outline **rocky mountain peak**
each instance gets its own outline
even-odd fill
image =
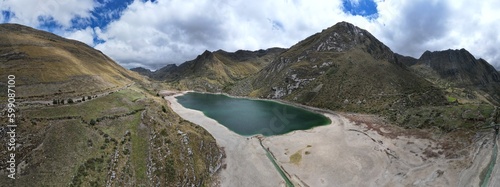
[[[470,71],[477,67],[475,66],[483,66],[488,65],[479,62],[471,53],[464,49],[455,50],[451,49],[441,51],[433,51],[435,52],[425,51],[419,59],[419,64],[424,64],[431,67],[437,71],[444,73],[443,76],[451,76],[459,70]]]
[[[314,47],[316,51],[328,51],[343,52],[351,49],[358,45],[363,43],[367,38],[370,34],[366,31],[359,28],[349,23],[345,22],[341,22],[325,30],[320,33],[320,39],[318,43]]]
[[[451,49],[440,51],[436,51],[432,52],[427,50],[423,53],[419,59],[422,60],[429,60],[432,58],[438,58],[445,61],[450,62],[472,61],[476,60],[474,56],[469,52],[465,49],[461,48],[463,49]]]
[[[451,82],[460,87],[467,88],[477,88],[490,94],[491,100],[495,102],[500,102],[500,83],[500,75],[492,65],[482,59],[476,59],[471,53],[464,49],[447,49],[449,50],[431,52],[427,51],[422,54],[415,65],[420,68],[420,71],[428,74],[430,69],[437,74],[440,78]]]
[[[213,57],[213,53],[207,50],[205,50],[202,54],[197,57],[197,58],[206,59],[211,57],[212,55]]]
[[[391,62],[395,61],[394,53],[384,44],[367,31],[347,22],[339,22],[331,27],[311,36],[292,47],[302,48],[302,49],[306,48],[308,51],[325,52],[346,52],[355,49],[360,49],[372,55],[376,59],[383,59]]]

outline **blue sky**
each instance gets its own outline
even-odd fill
[[[500,0],[486,0],[475,2],[464,0],[414,0],[410,1],[386,0],[280,0],[273,1],[257,0],[251,2],[243,0],[193,0],[189,1],[179,0],[46,0],[0,0],[0,23],[17,23],[52,32],[61,36],[81,41],[103,52],[127,68],[140,66],[152,69],[157,69],[172,63],[178,64],[193,59],[206,50],[214,51],[219,49],[234,51],[239,49],[254,50],[276,47],[288,47],[313,34],[342,21],[350,22],[370,32],[396,52],[418,58],[426,50],[466,49],[479,58],[483,58],[500,68],[500,15]]]
[[[376,19],[378,15],[377,7],[376,3],[372,0],[343,0],[342,4],[343,6],[343,11],[352,15],[357,15],[370,18],[372,19]]]

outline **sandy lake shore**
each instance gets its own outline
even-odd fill
[[[324,113],[333,122],[329,125],[322,126],[307,130],[296,131],[283,135],[267,137],[260,137],[264,146],[272,152],[277,162],[284,170],[295,186],[479,186],[481,181],[480,174],[487,166],[490,160],[493,145],[492,141],[493,133],[478,134],[470,146],[458,150],[453,154],[445,154],[446,145],[438,140],[410,135],[400,134],[396,136],[387,135],[396,127],[392,126],[377,125],[378,129],[374,130],[373,124],[357,123],[352,121],[354,114],[346,114]],[[285,182],[271,162],[266,156],[266,151],[261,147],[257,136],[247,137],[236,134],[214,120],[205,116],[202,112],[185,108],[177,102],[176,97],[183,93],[165,96],[173,110],[183,118],[201,126],[214,136],[219,146],[224,147],[227,156],[224,162],[225,166],[218,173],[221,186],[285,186]],[[498,184],[498,180],[493,179],[491,183]],[[498,174],[498,168],[493,173]]]

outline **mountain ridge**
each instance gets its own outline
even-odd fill
[[[481,95],[486,95],[488,102],[492,102],[496,105],[500,105],[500,79],[500,75],[493,66],[481,58],[477,59],[468,51],[464,49],[447,50],[439,51],[425,51],[420,58],[411,60],[414,63],[409,65],[410,68],[418,74],[427,79],[437,84],[437,85],[450,84],[455,87],[467,90],[478,90],[481,92],[485,92]],[[477,94],[468,94],[468,97],[478,97]]]
[[[337,111],[374,114],[384,117],[391,123],[410,128],[420,128],[437,127],[443,131],[448,132],[462,126],[478,125],[484,121],[484,116],[492,115],[490,111],[500,102],[495,72],[491,65],[482,59],[477,60],[466,50],[455,50],[464,57],[455,59],[465,59],[480,65],[478,69],[473,71],[464,66],[459,73],[472,79],[463,79],[477,86],[459,86],[454,78],[448,79],[441,77],[439,73],[423,63],[428,56],[442,52],[424,52],[419,59],[394,53],[391,49],[365,30],[346,22],[340,22],[330,27],[310,36],[277,54],[267,64],[256,71],[238,79],[225,79],[231,81],[218,81],[216,85],[206,80],[218,80],[217,76],[226,72],[219,73],[225,66],[220,67],[199,65],[193,66],[201,59],[208,60],[211,56],[220,57],[206,51],[190,62],[190,66],[184,65],[184,71],[172,70],[169,76],[175,75],[176,79],[161,79],[170,89],[191,90],[214,92],[225,92],[232,95],[284,100],[305,105]],[[455,115],[454,113],[468,111],[471,107],[477,117],[463,118],[468,115]],[[448,60],[443,67],[453,67],[455,63],[463,63]],[[441,60],[433,57],[432,64],[439,64]],[[209,76],[197,72],[213,72]],[[226,58],[225,62],[234,61]],[[475,123],[469,119],[476,119]]]
[[[119,88],[131,83],[136,79],[140,79],[137,73],[127,70],[102,53],[79,41],[66,39],[51,33],[41,31],[28,27],[17,24],[0,24],[0,68],[5,69],[0,75],[5,76],[12,74],[19,77],[16,81],[18,85],[19,92],[18,96],[20,99],[39,98],[45,98],[55,94],[77,96],[73,93],[81,93],[94,94]],[[29,71],[29,76],[23,74]]]
[[[81,42],[63,38],[47,32],[16,24],[0,24],[0,76],[5,78],[0,81],[0,88],[5,94],[0,94],[0,121],[7,122],[9,118],[15,122],[16,127],[0,126],[0,142],[5,145],[13,143],[8,131],[15,132],[15,142],[12,149],[6,146],[0,146],[0,157],[8,158],[15,153],[15,163],[0,161],[0,168],[14,167],[16,181],[9,178],[9,170],[5,169],[0,170],[0,186],[181,186],[212,185],[217,180],[213,175],[220,167],[225,152],[216,144],[215,139],[204,129],[184,120],[171,110],[169,103],[159,96],[157,86],[138,74],[124,68],[102,53]],[[15,75],[15,101],[13,107],[7,101],[7,75]],[[7,116],[7,108],[14,108],[13,115]]]
[[[400,90],[404,93],[410,90],[419,90],[421,86],[425,91],[433,86],[424,80],[413,76],[396,58],[394,53],[386,46],[366,31],[346,22],[341,22],[294,45],[256,75],[251,84],[254,90],[261,90],[249,94],[259,97],[293,100],[303,104],[310,104],[322,108],[326,107],[333,110],[346,110],[355,111],[361,108],[357,103],[369,102],[366,98],[376,94],[396,94],[400,92],[390,93],[396,90]],[[388,103],[378,105],[372,110],[380,110],[387,107]],[[382,85],[375,87],[369,85],[376,85],[381,82],[393,82],[392,84]],[[355,94],[343,91],[342,88],[355,89]],[[439,102],[434,99],[422,99],[422,102]],[[412,83],[411,87],[402,88],[401,85],[408,85],[404,82]],[[378,73],[367,76],[362,75],[371,71]],[[363,97],[348,98],[363,93]],[[346,87],[339,86],[346,83],[352,86]],[[370,89],[363,89],[364,85]],[[351,87],[356,84],[358,88]],[[335,93],[333,97],[330,93]],[[426,97],[421,93],[421,97]]]
[[[481,123],[464,120],[461,116],[453,115],[453,112],[461,111],[465,108],[473,108],[480,111],[472,119],[476,118],[480,121],[486,116],[492,115],[488,112],[497,102],[494,89],[482,90],[476,87],[464,88],[453,86],[451,82],[433,74],[425,75],[415,69],[421,64],[422,60],[394,53],[391,49],[365,30],[346,22],[341,22],[310,36],[277,54],[268,63],[253,73],[228,81],[220,81],[212,85],[209,80],[221,80],[216,76],[227,77],[224,73],[225,65],[218,67],[205,65],[219,60],[235,63],[235,59],[222,58],[222,53],[206,51],[184,66],[185,70],[171,73],[170,77],[175,74],[176,79],[161,79],[172,89],[205,91],[212,92],[225,92],[232,95],[282,100],[335,111],[376,114],[388,119],[389,123],[393,123],[410,128],[426,128],[435,126],[444,131],[448,132],[462,126]],[[490,67],[476,71],[472,74],[482,76],[484,70],[492,71]],[[495,76],[483,83],[491,85]],[[213,73],[211,75],[200,73],[205,71]],[[487,63],[483,60],[477,60],[481,64]],[[236,52],[231,55],[237,56]]]
[[[170,82],[176,87],[180,89],[189,89],[219,91],[223,90],[226,85],[232,84],[258,71],[269,63],[272,58],[283,51],[285,49],[277,48],[270,48],[265,50],[247,51],[249,50],[240,50],[233,52],[227,52],[223,50],[219,50],[212,52],[207,50],[192,60],[185,62],[178,66],[174,64],[170,64],[154,72],[147,72],[140,68],[134,68],[131,70],[135,70],[153,79],[157,80]]]

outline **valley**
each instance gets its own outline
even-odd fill
[[[491,125],[499,123],[498,96],[500,83],[498,72],[484,60],[475,58],[464,49],[431,52],[427,51],[418,59],[393,53],[390,49],[366,31],[346,22],[342,22],[309,37],[277,55],[269,64],[253,74],[246,75],[237,81],[219,86],[210,85],[210,81],[218,81],[218,77],[204,77],[209,81],[186,84],[171,83],[170,79],[159,79],[170,90],[191,90],[201,92],[226,93],[232,96],[275,100],[317,111],[329,117],[333,124],[306,130],[299,130],[276,136],[241,136],[227,129],[199,112],[182,107],[171,94],[166,97],[170,102],[173,110],[183,118],[207,129],[228,153],[226,160],[227,169],[221,170],[222,186],[246,186],[250,184],[239,178],[242,166],[244,171],[267,168],[265,176],[251,176],[266,181],[262,186],[289,186],[288,178],[295,186],[392,186],[396,185],[411,186],[470,186],[491,185],[496,180],[490,173],[499,168],[493,166],[498,150],[494,148],[497,140]],[[257,151],[259,141],[287,176],[277,181],[266,178],[268,171],[273,171],[272,162],[266,160],[266,152]],[[200,67],[210,63],[199,56],[192,68]],[[200,75],[187,73],[178,80]],[[240,164],[251,158],[252,166]],[[238,150],[249,156],[245,157],[237,153],[229,153]],[[240,144],[251,148],[242,148]]]
[[[313,186],[495,186],[499,184],[499,168],[497,127],[500,122],[500,73],[483,59],[477,59],[465,49],[425,52],[418,59],[397,54],[367,31],[347,22],[340,22],[297,43],[289,48],[271,48],[252,51],[240,50],[229,52],[222,50],[203,52],[194,59],[178,65],[170,64],[155,71],[139,67],[127,70],[101,52],[83,43],[18,24],[0,24],[0,77],[16,76],[16,180],[8,178],[8,170],[0,169],[0,186]],[[235,105],[208,105],[198,111],[185,106],[181,99],[188,92],[220,94],[245,100],[267,100],[262,102],[248,102],[244,105],[265,105],[269,102],[275,102],[297,108],[311,116],[316,124],[300,126],[307,122],[295,121],[297,126],[275,134],[255,130],[238,132],[219,119],[213,119],[204,114],[216,107],[218,112],[230,115],[232,110],[240,110],[238,116],[249,112],[244,107]],[[0,95],[1,121],[8,121],[7,95]],[[284,120],[282,115],[263,110],[253,113],[250,117],[266,116],[276,120]],[[237,125],[265,122],[232,116],[231,122]],[[1,126],[0,141],[7,146],[9,128]],[[0,146],[0,158],[8,158],[12,151],[6,146]],[[7,82],[1,80],[0,89],[7,93]],[[9,164],[6,159],[1,159],[0,168],[7,168]],[[223,101],[207,97],[202,99],[218,103]]]

